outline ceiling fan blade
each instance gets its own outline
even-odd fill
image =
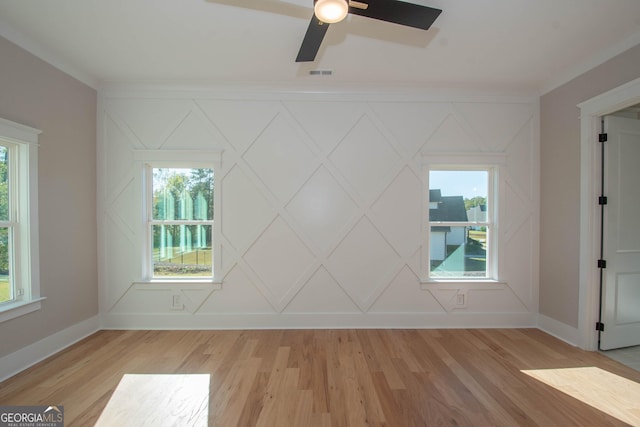
[[[349,13],[375,19],[420,29],[427,30],[433,23],[440,14],[442,10],[397,0],[362,0],[369,6],[365,9],[352,6],[349,7]]]
[[[328,28],[329,24],[322,22],[314,15],[313,15],[296,59],[296,62],[310,62],[314,61],[321,44]]]

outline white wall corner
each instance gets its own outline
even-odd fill
[[[0,358],[0,382],[5,380],[57,353],[90,335],[100,330],[99,316],[94,316],[71,326],[6,356]]]
[[[549,317],[542,314],[538,314],[537,325],[539,329],[573,346],[577,346],[580,341],[579,331],[578,328],[573,327]]]

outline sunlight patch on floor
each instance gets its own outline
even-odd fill
[[[634,426],[640,426],[640,384],[620,376],[596,367],[579,367],[576,368],[542,369],[534,370],[522,370],[522,372],[609,415]]]
[[[183,426],[206,427],[208,422],[209,383],[210,379],[208,374],[188,375],[176,375],[172,374],[152,375],[125,374],[118,385],[95,426],[117,426],[121,427],[130,426]]]

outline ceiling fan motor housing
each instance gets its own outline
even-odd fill
[[[331,24],[332,23],[336,23],[341,21],[345,18],[349,11],[349,5],[347,0],[314,0],[314,12],[316,16],[320,21]]]

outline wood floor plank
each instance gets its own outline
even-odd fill
[[[391,389],[397,390],[406,388],[405,384],[401,380],[393,365],[392,359],[396,357],[395,351],[381,331],[360,331],[358,337],[362,345],[367,344],[371,348],[368,352],[370,354],[366,361],[369,363],[370,370],[383,372]],[[372,364],[375,360],[375,365]]]
[[[244,403],[240,416],[237,422],[237,426],[255,426],[264,406],[265,401],[264,396],[269,379],[269,373],[259,371],[254,380],[251,388]]]
[[[385,333],[398,353],[397,352],[397,357],[405,362],[412,372],[423,372],[419,361],[420,355],[413,353],[409,344],[417,338],[416,330],[384,330]]]
[[[209,380],[208,422],[209,426],[393,426],[582,426],[586,425],[609,426],[640,425],[640,373],[599,354],[581,351],[536,329],[408,330],[340,330],[198,331],[101,331],[0,384],[0,405],[65,405],[65,425],[82,427],[94,425],[112,399],[117,386],[126,374],[188,375],[205,374]],[[596,393],[607,393],[599,399]]]
[[[211,425],[223,427],[237,425],[239,419],[242,413],[241,411],[251,391],[252,385],[258,373],[261,360],[257,358],[239,359],[230,370],[220,388],[214,391],[210,398],[209,407],[209,421]]]
[[[308,426],[312,423],[313,407],[313,392],[310,390],[302,390],[298,395],[295,411],[294,417],[292,419],[292,426]]]
[[[287,365],[290,351],[290,347],[282,347],[278,347],[277,353],[269,378],[265,392],[263,408],[259,416],[257,426],[268,426],[270,422],[278,419],[278,412],[279,406],[286,399],[286,404],[291,404],[291,391],[286,381],[287,377]]]
[[[326,344],[326,334],[322,331],[307,331],[301,344],[302,348],[299,354],[300,360],[298,364],[300,371],[298,387],[302,390],[311,390],[311,394],[314,413],[328,413],[328,396],[327,373]]]

